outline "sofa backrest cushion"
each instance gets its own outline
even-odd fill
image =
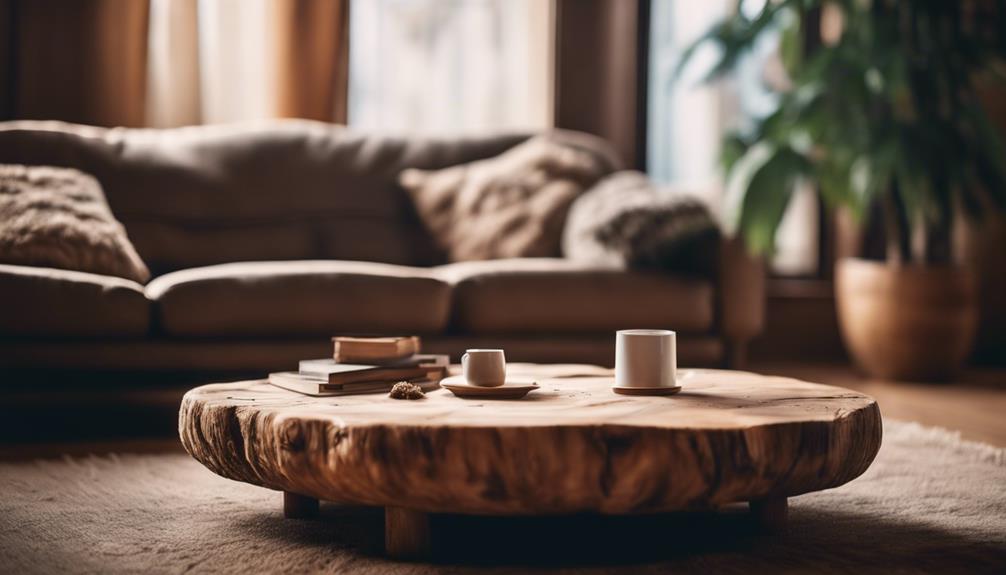
[[[521,257],[557,257],[561,255],[560,242],[569,207],[580,194],[618,166],[617,160],[607,157],[588,140],[585,145],[566,138],[539,136],[530,139],[495,157],[438,170],[406,169],[399,181],[413,199],[419,215],[441,248],[447,251],[450,261],[482,260]]]
[[[418,219],[407,195],[396,182],[403,168],[436,169],[497,155],[530,137],[521,134],[445,139],[402,138],[360,134],[340,126],[300,120],[280,120],[250,124],[200,126],[172,129],[107,129],[53,122],[21,121],[0,123],[0,163],[73,167],[98,178],[114,214],[124,225],[139,253],[155,274],[201,265],[254,260],[321,259],[362,260],[428,266],[444,259]]]

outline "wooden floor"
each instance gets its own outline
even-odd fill
[[[861,375],[848,365],[839,364],[780,362],[760,362],[749,366],[749,370],[765,374],[784,375],[810,381],[850,388],[872,395],[879,403],[884,417],[921,423],[960,431],[964,438],[1006,447],[1006,369],[970,369],[954,382],[937,384],[896,382],[870,379]],[[0,460],[21,460],[114,453],[184,453],[176,435],[166,435],[157,438],[109,440],[98,442],[72,442],[21,444],[0,444]]]
[[[768,374],[784,375],[804,380],[850,388],[870,395],[878,401],[883,417],[916,422],[960,431],[963,438],[1006,447],[1006,369],[969,369],[953,382],[939,383],[911,383],[871,379],[860,374],[848,365],[785,363],[760,363],[748,367],[752,371]]]

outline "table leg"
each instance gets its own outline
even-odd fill
[[[752,514],[759,527],[765,531],[770,532],[777,532],[785,528],[787,522],[788,508],[788,500],[784,497],[750,501],[749,506]]]
[[[430,556],[432,543],[429,514],[422,512],[396,507],[385,507],[385,550],[389,556],[397,558],[420,558]]]
[[[314,516],[318,512],[319,506],[319,500],[315,498],[287,491],[283,491],[284,503],[283,505],[285,518],[300,519]]]

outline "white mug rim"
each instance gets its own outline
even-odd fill
[[[464,353],[501,353],[505,351],[503,349],[485,348],[474,348],[472,349],[466,349]]]
[[[624,330],[619,330],[615,333],[619,335],[641,336],[662,337],[676,335],[676,332],[671,330],[655,329],[628,329]]]

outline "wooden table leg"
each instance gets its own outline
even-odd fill
[[[432,549],[432,543],[429,514],[397,507],[385,507],[385,550],[388,555],[395,558],[420,558],[429,556]]]
[[[786,527],[788,511],[788,500],[784,497],[750,501],[749,506],[753,516],[759,527],[765,531],[770,532],[777,532],[782,530]]]
[[[316,515],[319,509],[319,500],[315,498],[291,492],[283,491],[284,501],[284,514],[286,518],[296,519],[307,518]]]

